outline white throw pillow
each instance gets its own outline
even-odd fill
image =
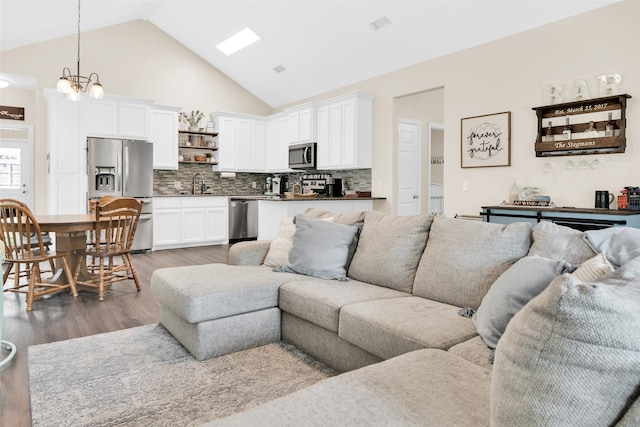
[[[571,273],[574,277],[583,282],[589,282],[596,281],[613,272],[615,269],[606,257],[605,253],[603,252],[588,260],[581,264],[580,267]]]
[[[288,256],[293,243],[293,237],[296,228],[292,217],[286,217],[281,219],[277,234],[273,241],[271,243],[267,254],[264,260],[263,265],[271,267],[275,267],[280,266],[288,262]]]

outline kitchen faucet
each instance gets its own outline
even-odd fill
[[[196,179],[199,175],[200,179],[200,185],[199,183],[200,189],[200,194],[204,194],[206,190],[206,186],[204,177],[201,173],[197,173],[193,176],[192,183],[192,192],[193,194],[197,194],[197,188]]]

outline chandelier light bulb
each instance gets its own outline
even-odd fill
[[[66,94],[67,99],[72,101],[76,101],[80,99],[80,93],[79,88],[74,87],[70,87],[67,93]]]
[[[57,91],[65,94],[70,90],[71,86],[69,79],[64,76],[59,78],[57,85]]]
[[[90,90],[90,96],[93,98],[98,99],[102,99],[104,95],[104,90],[102,86],[99,82],[95,82],[92,86]]]

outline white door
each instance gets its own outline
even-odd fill
[[[421,124],[415,121],[400,119],[398,122],[398,163],[397,167],[398,175],[398,191],[397,214],[400,216],[419,215],[421,210],[420,198],[421,188],[420,178],[421,174],[420,162],[421,154],[420,150],[421,144]]]
[[[33,194],[32,161],[32,148],[31,129],[25,129],[26,138],[0,138],[0,198],[10,198],[19,200],[27,204],[33,208],[34,200]]]

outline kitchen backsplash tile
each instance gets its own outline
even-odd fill
[[[181,163],[179,170],[154,170],[154,195],[179,195],[184,192],[191,193],[192,187],[192,181],[195,174],[202,173],[206,183],[213,195],[249,195],[262,194],[264,190],[264,184],[268,176],[272,176],[275,174],[257,173],[236,173],[236,178],[222,178],[219,172],[213,172],[210,165]],[[315,173],[330,174],[334,177],[344,179],[349,190],[364,191],[371,191],[371,169],[357,169],[359,170],[309,171],[302,171],[298,173],[282,174],[287,176],[289,185],[301,179],[302,175]],[[256,182],[257,189],[252,188],[252,182]]]

